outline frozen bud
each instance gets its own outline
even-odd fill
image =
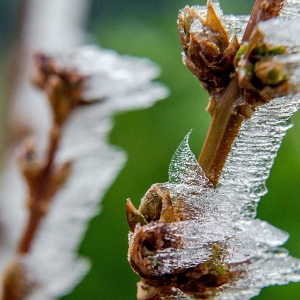
[[[180,11],[178,22],[180,36],[184,53],[183,58],[184,62],[189,69],[200,81],[203,86],[210,94],[221,93],[228,84],[230,80],[230,73],[233,72],[233,59],[239,47],[239,43],[235,35],[230,42],[228,33],[223,25],[210,1],[208,1],[206,19],[201,14],[198,7],[186,7]]]
[[[170,251],[174,251],[182,246],[180,241],[180,237],[176,238],[170,238],[170,233],[173,229],[166,223],[161,223],[156,221],[143,226],[136,226],[134,232],[130,236],[130,240],[128,253],[128,257],[131,267],[143,278],[147,278],[153,276],[158,276],[162,274],[162,260],[157,259],[157,257],[161,251],[161,253]],[[174,269],[173,273],[177,273],[179,271]]]
[[[268,1],[263,1],[261,4],[261,9],[259,17],[260,20],[269,20],[269,19],[278,17],[280,14],[281,9],[284,4],[285,0],[266,0]]]
[[[239,50],[234,60],[238,81],[247,104],[248,104],[255,110],[258,105],[266,103],[275,98],[295,94],[299,92],[299,67],[300,63],[299,54],[300,45],[296,36],[300,28],[296,20],[288,21],[278,20],[274,19],[257,24],[255,29],[250,38],[249,43],[244,43]]]
[[[156,221],[159,220],[161,212],[162,202],[164,194],[159,185],[153,185],[143,198],[141,202],[141,204],[139,208],[139,212],[146,218],[148,222],[152,221]]]
[[[74,98],[83,98],[82,92],[84,87],[84,76],[74,70],[65,67],[60,65],[59,64],[54,55],[47,54],[41,53],[36,53],[34,57],[35,64],[36,68],[32,78],[33,82],[40,88],[45,90],[49,89],[49,82],[53,81],[53,78],[56,78],[63,82],[65,89],[68,89],[68,93]]]
[[[261,61],[255,64],[254,69],[254,76],[264,85],[277,85],[283,82],[287,77],[287,73],[283,64],[271,60],[267,60],[265,61]]]

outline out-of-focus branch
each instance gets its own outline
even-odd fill
[[[6,262],[9,258],[19,238],[26,219],[26,213],[24,209],[23,200],[25,196],[25,187],[17,168],[15,156],[16,149],[21,140],[31,134],[38,138],[38,149],[46,149],[46,132],[50,129],[51,115],[47,106],[40,98],[40,93],[31,87],[28,80],[33,65],[32,60],[33,53],[37,50],[46,50],[58,48],[71,48],[80,44],[84,38],[83,28],[87,18],[90,1],[72,0],[56,0],[52,1],[38,0],[19,1],[18,24],[12,54],[8,68],[6,99],[6,136],[3,170],[0,186],[0,213],[1,241],[0,275]]]

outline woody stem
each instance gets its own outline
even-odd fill
[[[260,18],[261,11],[261,7],[262,3],[266,0],[256,0],[256,1],[252,10],[251,15],[249,20],[245,31],[242,40],[244,41],[248,41],[251,34],[252,33],[255,26],[259,20]]]
[[[213,113],[209,129],[207,134],[206,139],[199,158],[199,162],[205,173],[215,187],[222,169],[234,139],[243,121],[243,117],[236,111],[236,106],[235,104],[240,94],[237,80],[235,77],[230,83],[217,105]]]
[[[60,135],[61,130],[57,130],[56,126],[53,124],[53,129],[50,131],[48,148],[45,167],[39,179],[39,183],[36,187],[36,190],[31,192],[32,196],[30,200],[29,219],[27,224],[21,237],[18,247],[18,253],[23,254],[29,252],[37,231],[39,227],[41,221],[44,216],[44,210],[43,206],[45,205],[44,201],[44,197],[47,192],[48,185],[49,183],[49,179],[52,175],[54,158],[56,154],[59,144],[61,133]]]

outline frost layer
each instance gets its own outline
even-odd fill
[[[29,299],[51,299],[62,295],[69,291],[85,274],[89,267],[89,263],[84,259],[78,259],[76,252],[79,243],[86,229],[86,222],[98,212],[99,201],[113,181],[125,162],[125,156],[123,152],[109,145],[107,141],[107,136],[112,127],[112,117],[116,112],[133,109],[145,108],[167,95],[167,89],[159,84],[150,81],[159,75],[159,68],[148,60],[119,55],[113,51],[100,49],[93,46],[86,46],[74,51],[52,55],[58,65],[62,68],[75,71],[86,78],[85,99],[97,101],[90,105],[80,108],[72,114],[66,126],[57,158],[58,163],[71,159],[74,163],[72,173],[66,184],[55,197],[50,210],[45,219],[34,243],[31,252],[24,260],[32,281],[38,284],[38,288]]]

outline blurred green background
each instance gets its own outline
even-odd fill
[[[149,58],[161,66],[162,74],[158,80],[170,88],[171,93],[169,97],[148,109],[119,114],[114,117],[115,126],[110,135],[111,143],[126,151],[128,160],[125,167],[106,194],[101,206],[101,214],[93,219],[80,248],[80,254],[90,258],[92,265],[92,270],[70,295],[64,297],[63,300],[88,300],[92,299],[123,300],[135,299],[137,277],[130,268],[127,261],[127,244],[128,228],[125,215],[125,201],[129,196],[137,207],[141,197],[153,183],[167,181],[168,164],[176,148],[187,132],[193,127],[190,143],[196,157],[200,151],[209,123],[209,117],[205,110],[207,103],[207,94],[202,90],[197,81],[182,64],[180,46],[176,22],[178,10],[186,5],[204,4],[206,1],[160,0],[102,0],[93,2],[89,24],[90,42],[97,43],[106,48],[113,48],[119,52]],[[300,221],[299,217],[300,207],[299,197],[300,193],[300,180],[298,176],[300,168],[300,114],[294,117],[294,127],[289,130],[277,158],[267,185],[269,192],[262,200],[259,206],[259,217],[290,233],[290,238],[286,245],[292,256],[300,257]],[[256,299],[265,300],[300,299],[300,283],[286,286],[272,287],[263,290]],[[243,14],[250,14],[254,1],[250,0],[220,0],[224,13]],[[2,7],[12,12],[14,8],[3,5],[9,1],[2,1]],[[7,37],[6,31],[0,30],[2,37]],[[9,5],[13,5],[13,0]]]

